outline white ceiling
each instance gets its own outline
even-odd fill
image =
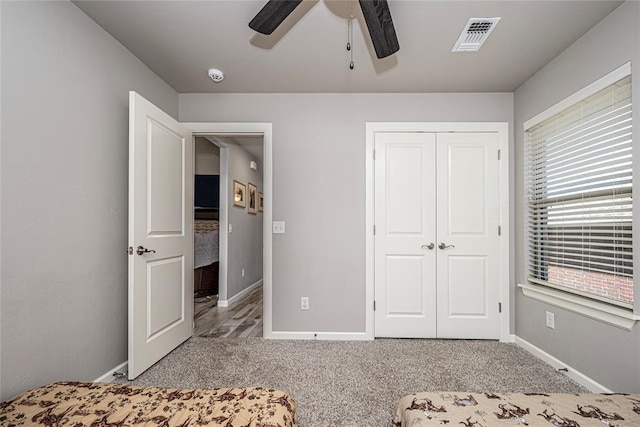
[[[399,53],[382,60],[377,59],[371,45],[358,3],[342,0],[305,0],[270,37],[258,34],[247,25],[266,1],[217,0],[201,1],[87,1],[75,0],[75,4],[92,18],[179,93],[266,92],[294,93],[299,92],[511,92],[571,44],[619,5],[622,1],[388,1],[400,46]],[[478,53],[452,53],[451,49],[470,17],[499,17],[503,18]],[[355,70],[349,70],[349,55],[345,48],[350,3],[355,16],[353,36]],[[226,80],[216,85],[206,76],[209,67],[224,70]]]

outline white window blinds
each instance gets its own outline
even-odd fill
[[[633,303],[632,212],[632,130],[631,75],[613,84],[530,128],[525,130],[528,220],[528,252],[529,280],[542,284],[555,286],[627,306]]]

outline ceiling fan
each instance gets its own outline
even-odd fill
[[[399,50],[399,46],[391,16],[387,0],[358,0],[363,13],[376,54],[379,59],[384,58],[393,54]],[[264,6],[250,22],[249,27],[260,33],[268,35],[272,33],[303,0],[269,0]]]

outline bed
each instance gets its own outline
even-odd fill
[[[447,425],[452,426],[462,425],[468,427],[510,426],[583,427],[596,426],[623,427],[640,426],[640,394],[569,394],[471,393],[436,392],[414,394],[403,397],[397,405],[392,424],[397,427],[414,427]]]
[[[282,391],[265,388],[172,389],[106,383],[60,382],[47,385],[25,392],[6,402],[0,403],[0,423],[3,427],[24,426],[67,426],[71,427],[116,426],[120,427],[151,426],[169,426],[282,427],[297,427],[297,413],[296,405],[292,398]]]
[[[218,293],[218,276],[219,254],[219,224],[218,220],[208,219],[198,219],[197,216],[194,222],[194,291],[197,296],[214,295]]]

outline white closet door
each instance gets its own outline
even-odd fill
[[[377,133],[375,137],[375,219],[376,223],[375,244],[375,336],[380,337],[400,337],[427,338],[436,336],[435,265],[436,251],[428,245],[435,242],[435,212],[434,208],[435,192],[435,135],[424,133]]]
[[[497,156],[498,133],[376,133],[375,138],[375,275],[375,337],[499,339],[499,304],[499,168]]]
[[[499,219],[499,188],[498,137],[496,133],[444,133],[437,136],[438,179],[437,192],[437,228],[438,232],[437,277],[437,334],[439,338],[499,339],[499,237],[498,233]]]

